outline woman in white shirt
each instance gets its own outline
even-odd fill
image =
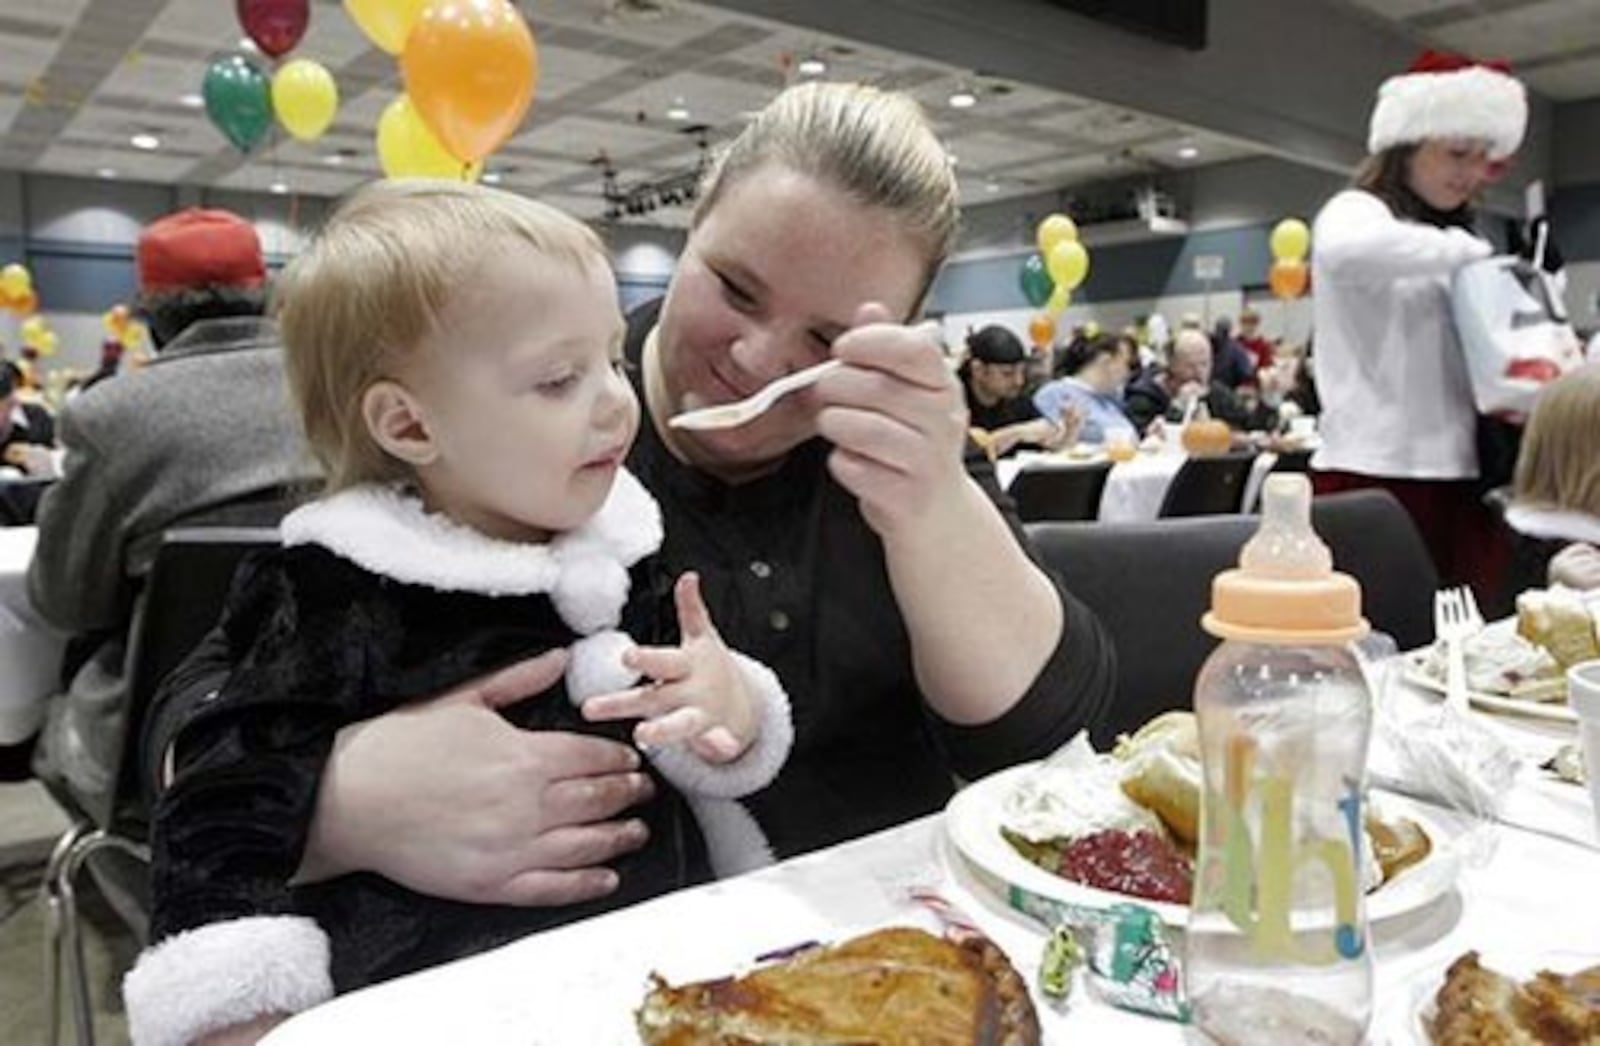
[[[1326,203],[1314,222],[1313,285],[1322,446],[1313,459],[1318,493],[1377,486],[1389,490],[1404,504],[1421,532],[1444,583],[1483,582],[1485,597],[1500,562],[1492,517],[1477,499],[1476,411],[1450,308],[1450,280],[1458,267],[1491,254],[1492,246],[1472,231],[1474,199],[1522,140],[1528,114],[1524,87],[1506,72],[1429,51],[1409,71],[1382,84],[1369,128],[1369,156],[1352,183]]]

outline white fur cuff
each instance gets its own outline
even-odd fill
[[[786,760],[793,745],[794,733],[788,697],[776,675],[764,665],[735,651],[733,655],[758,706],[759,717],[756,739],[748,750],[731,763],[716,764],[703,760],[684,744],[676,744],[653,751],[649,757],[666,779],[688,795],[733,798],[748,795],[766,786],[775,778]]]
[[[295,1014],[333,997],[328,938],[312,919],[292,916],[256,916],[220,922],[177,934],[145,950],[122,982],[131,1040],[137,1046],[185,1046],[201,1035],[272,1013]]]

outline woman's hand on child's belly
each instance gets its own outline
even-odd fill
[[[552,651],[501,670],[449,692],[341,730],[323,775],[314,822],[299,878],[304,882],[360,870],[374,871],[421,893],[466,902],[553,907],[613,893],[619,880],[606,863],[643,845],[648,835],[641,821],[616,819],[621,812],[650,798],[654,789],[633,748],[604,738],[557,732],[525,732],[508,723],[497,710],[543,693],[559,680],[565,667],[565,651]]]

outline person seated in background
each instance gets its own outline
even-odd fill
[[[1256,358],[1234,338],[1231,318],[1222,315],[1214,324],[1212,334],[1213,362],[1213,379],[1229,388],[1236,389],[1252,381],[1257,371]]]
[[[1515,468],[1512,499],[1503,517],[1514,538],[1504,606],[1509,606],[1518,592],[1556,582],[1582,587],[1600,587],[1600,486],[1600,363],[1588,363],[1552,384],[1542,392],[1527,424]]]
[[[1140,432],[1149,433],[1157,421],[1182,423],[1202,404],[1212,418],[1223,420],[1234,429],[1243,430],[1251,421],[1232,390],[1211,378],[1213,355],[1210,340],[1202,330],[1185,325],[1174,338],[1170,362],[1164,367],[1154,368],[1129,384],[1125,396],[1126,410]]]
[[[968,336],[966,357],[958,371],[965,395],[973,441],[992,458],[1004,457],[1024,448],[1057,449],[1067,444],[1074,434],[1054,416],[1042,416],[1030,398],[1024,395],[1028,352],[1018,336],[1001,325],[988,325]]]
[[[20,369],[9,360],[0,360],[0,463],[24,476],[36,478],[51,478],[59,474],[56,450],[55,421],[49,410],[41,404],[24,400],[20,394],[24,379]]]
[[[329,478],[324,494],[283,518],[282,547],[256,556],[240,571],[221,620],[237,670],[176,737],[174,776],[152,815],[152,941],[124,982],[131,1034],[137,1042],[187,1042],[225,1030],[240,1039],[332,995],[488,949],[528,934],[704,881],[709,870],[728,876],[772,861],[762,830],[733,799],[764,787],[779,772],[794,737],[785,694],[768,668],[731,652],[716,633],[693,572],[674,579],[657,570],[662,534],[660,507],[622,465],[639,427],[639,404],[622,370],[623,320],[604,246],[588,227],[550,206],[468,182],[374,182],[349,199],[285,273],[277,290],[288,374],[306,436]],[[555,650],[566,652],[566,694],[517,709],[519,727],[599,735],[640,745],[666,783],[634,813],[648,828],[651,843],[618,863],[622,889],[589,906],[531,908],[439,901],[375,875],[344,875],[307,889],[293,883],[336,732],[520,659]]]
[[[1068,347],[1063,360],[1064,376],[1042,386],[1033,396],[1034,407],[1042,417],[1061,417],[1070,410],[1082,418],[1076,438],[1089,443],[1104,443],[1120,437],[1136,444],[1138,435],[1122,404],[1121,395],[1128,378],[1128,362],[1136,354],[1136,347],[1128,337],[1102,333],[1092,337],[1075,339]]]
[[[313,481],[319,473],[303,446],[288,400],[276,328],[262,317],[267,271],[257,232],[246,220],[224,210],[188,209],[155,221],[142,231],[136,249],[140,301],[158,354],[150,365],[71,399],[58,418],[64,475],[43,496],[38,512],[39,539],[28,573],[29,596],[42,618],[76,638],[69,648],[68,691],[50,701],[34,767],[40,775],[62,783],[86,802],[103,802],[113,790],[127,692],[124,673],[133,602],[165,529],[225,506]]]
[[[1254,369],[1258,372],[1275,364],[1276,352],[1274,344],[1260,333],[1260,313],[1252,307],[1246,307],[1240,312],[1238,329],[1235,335],[1235,341],[1254,359]]]

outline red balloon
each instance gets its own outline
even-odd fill
[[[236,0],[236,12],[243,29],[265,55],[276,58],[291,51],[305,35],[310,15],[309,0]]]

